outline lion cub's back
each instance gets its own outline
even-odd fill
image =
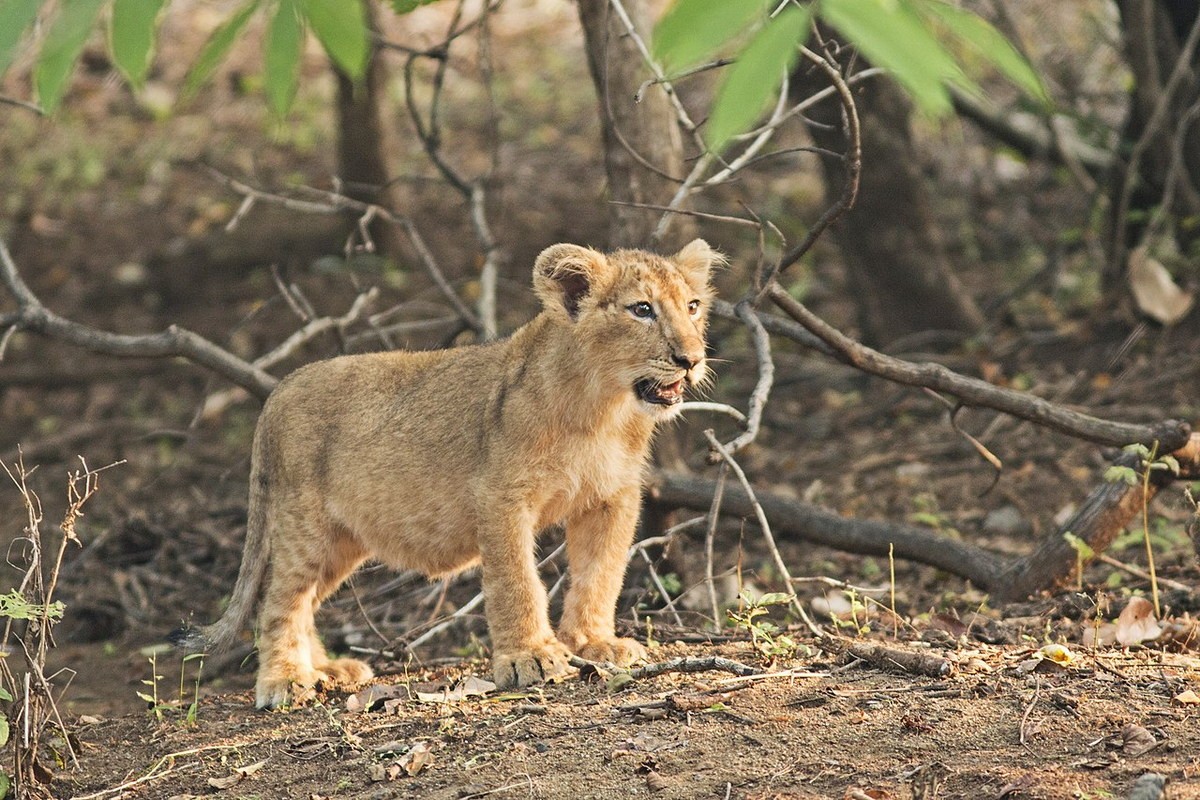
[[[269,398],[259,422],[255,451],[256,469],[264,469],[275,489],[303,500],[305,506],[354,531],[374,548],[410,548],[439,531],[467,533],[474,524],[472,509],[463,494],[481,460],[478,423],[496,379],[494,347],[471,347],[445,351],[380,353],[340,357],[308,365],[289,375]]]

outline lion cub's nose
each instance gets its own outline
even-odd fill
[[[672,360],[677,366],[689,370],[696,366],[702,360],[703,356],[684,353],[672,353]]]

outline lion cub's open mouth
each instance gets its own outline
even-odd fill
[[[684,393],[684,379],[681,378],[671,383],[659,383],[651,379],[644,379],[637,382],[634,386],[636,394],[645,402],[658,405],[669,406],[682,402]]]

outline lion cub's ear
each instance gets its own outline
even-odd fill
[[[585,247],[571,244],[555,244],[542,251],[535,263],[533,278],[534,291],[548,310],[560,306],[572,320],[577,317],[581,301],[586,296],[611,274],[611,267],[603,254]]]
[[[704,239],[695,239],[683,247],[673,258],[689,282],[698,289],[708,286],[710,275],[714,267],[723,266],[726,262],[725,256],[714,250]]]

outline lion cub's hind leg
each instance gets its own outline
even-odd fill
[[[349,532],[340,529],[335,535],[331,547],[331,559],[327,561],[317,591],[313,607],[314,615],[321,603],[338,589],[344,581],[367,557],[367,552]],[[320,683],[346,688],[354,687],[375,677],[373,671],[364,661],[352,658],[330,659],[313,625],[311,629],[310,644],[314,669],[322,675]]]
[[[278,536],[272,536],[271,568],[261,603],[258,624],[259,669],[256,684],[256,704],[260,709],[302,704],[311,698],[318,684],[357,683],[372,677],[369,667],[352,659],[329,660],[316,632],[314,614],[319,605],[363,559],[364,551],[349,539],[307,522],[296,514],[278,514],[275,524],[294,533],[284,545]]]

